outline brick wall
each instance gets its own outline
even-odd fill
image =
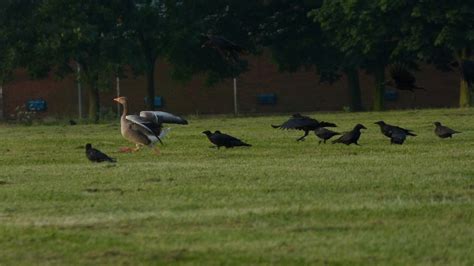
[[[238,99],[240,112],[246,113],[293,112],[302,111],[333,110],[342,110],[344,106],[348,106],[350,101],[345,78],[333,84],[320,83],[314,71],[302,71],[295,73],[280,73],[267,54],[260,57],[248,57],[250,71],[238,77]],[[164,63],[158,63],[156,70],[156,94],[164,98],[164,106],[160,109],[182,114],[217,114],[233,112],[233,80],[226,80],[211,87],[207,87],[202,76],[198,76],[186,84],[170,79],[170,68]],[[52,77],[39,81],[30,81],[25,71],[17,71],[14,81],[4,86],[4,109],[6,118],[14,111],[15,107],[23,104],[30,99],[42,98],[48,102],[48,110],[41,115],[46,116],[77,117],[77,87],[73,76],[63,80],[56,80]],[[387,102],[387,108],[391,109],[441,107],[456,107],[458,103],[459,76],[457,72],[446,73],[438,71],[430,66],[424,66],[416,74],[418,85],[427,89],[415,93],[400,91],[397,101]],[[137,112],[145,108],[146,83],[144,77],[130,77],[120,80],[121,94],[129,98],[132,112]],[[371,106],[374,87],[373,78],[361,72],[360,80],[361,84],[363,105],[367,110]],[[257,95],[261,93],[274,93],[278,96],[277,105],[257,105]],[[104,107],[115,109],[116,104],[112,100],[115,96],[115,85],[110,90],[101,93],[101,102]],[[87,95],[83,92],[84,114],[87,114]]]

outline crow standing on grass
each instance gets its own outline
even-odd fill
[[[441,138],[452,138],[453,133],[454,134],[460,133],[462,132],[456,131],[448,127],[444,126],[439,122],[434,122],[435,128],[435,130],[434,131],[437,136]]]
[[[302,130],[306,133],[301,137],[297,139],[297,141],[301,141],[305,139],[305,138],[309,133],[309,131],[313,131],[319,128],[326,127],[336,127],[336,124],[322,121],[320,123],[318,120],[296,113],[297,114],[293,114],[291,118],[282,124],[280,125],[272,125],[273,128]]]
[[[314,131],[316,136],[321,139],[319,142],[320,145],[322,143],[320,142],[326,143],[326,141],[334,136],[339,135],[341,135],[342,134],[334,131],[332,131],[323,127],[319,127],[321,128],[318,128]]]
[[[385,123],[384,121],[378,121],[373,124],[375,124],[379,125],[381,130],[382,134],[391,139],[391,144],[403,144],[407,136],[416,136],[418,135],[414,134],[412,130],[403,128]]]
[[[333,144],[336,143],[342,143],[347,145],[354,144],[359,145],[358,142],[359,139],[361,135],[361,129],[366,129],[366,127],[361,124],[357,124],[351,131],[347,132],[346,132],[340,137],[332,142]]]
[[[93,146],[89,143],[85,145],[86,151],[86,155],[88,159],[92,162],[116,162],[116,160],[110,157],[98,150],[92,147]]]
[[[223,133],[219,131],[215,131],[214,133],[208,130],[201,132],[204,134],[208,137],[209,141],[215,145],[219,149],[220,147],[231,148],[241,146],[252,146],[232,136]]]

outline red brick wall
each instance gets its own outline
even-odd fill
[[[349,95],[346,88],[346,82],[344,78],[333,84],[320,83],[314,71],[302,71],[295,73],[280,73],[268,56],[248,58],[250,71],[238,77],[238,96],[239,108],[242,113],[288,112],[326,110],[340,110],[349,105]],[[198,76],[188,83],[182,83],[171,79],[169,67],[164,63],[159,63],[156,69],[156,94],[164,98],[164,106],[160,109],[182,114],[206,114],[233,113],[233,85],[232,80],[227,80],[210,87],[205,86],[204,79]],[[24,71],[18,71],[14,81],[4,86],[4,108],[7,117],[14,111],[15,107],[24,104],[28,99],[42,98],[48,102],[48,109],[43,115],[70,117],[77,117],[77,89],[73,76],[61,81],[50,78],[46,80],[36,81],[30,81]],[[417,91],[414,96],[411,92],[399,92],[399,98],[395,102],[387,102],[388,109],[405,108],[450,107],[457,107],[459,94],[459,76],[457,72],[443,73],[429,66],[425,66],[416,74],[418,86],[426,87],[426,91]],[[131,111],[136,112],[145,108],[144,98],[146,93],[146,85],[143,77],[134,78],[130,77],[120,81],[122,94],[130,99]],[[370,109],[374,87],[373,78],[361,72],[362,101],[365,108]],[[278,98],[277,104],[272,106],[257,105],[257,95],[261,93],[276,93]],[[110,90],[101,94],[101,103],[108,108],[114,108],[115,84]],[[84,106],[83,113],[87,115],[87,96],[84,92],[83,96]]]

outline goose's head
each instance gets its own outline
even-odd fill
[[[123,96],[115,98],[113,100],[121,104],[126,104],[127,100],[127,98]]]

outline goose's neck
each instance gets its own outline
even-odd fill
[[[125,102],[121,105],[123,106],[123,110],[121,118],[124,119],[125,119],[125,118],[128,113],[128,107],[127,102]]]

